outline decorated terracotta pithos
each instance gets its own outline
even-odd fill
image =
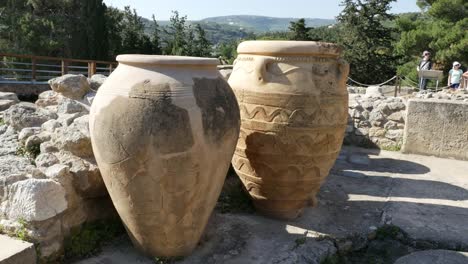
[[[249,193],[257,210],[266,215],[283,219],[292,219],[298,217],[306,206],[316,204],[316,194],[336,159],[341,147],[347,122],[348,95],[346,87],[349,65],[340,58],[340,48],[334,44],[302,41],[245,41],[238,46],[238,55],[229,82],[236,95],[241,110],[241,131],[232,163],[245,188]]]
[[[109,194],[135,246],[146,254],[153,256],[181,256],[189,254],[195,247],[200,238],[218,198],[238,139],[240,121],[238,104],[230,87],[220,75],[216,67],[219,60],[206,58],[142,55],[121,55],[117,57],[119,65],[98,91],[91,108],[90,127],[93,150]]]

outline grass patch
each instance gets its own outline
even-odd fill
[[[2,119],[4,118],[0,118],[0,126],[4,125],[5,123],[6,122]]]
[[[401,151],[402,146],[401,144],[398,144],[394,145],[384,145],[380,147],[382,150],[391,151],[397,151],[395,152]]]
[[[175,263],[184,259],[184,257],[155,257],[154,259],[154,263],[157,264],[170,264]]]
[[[71,232],[70,236],[65,241],[65,259],[77,259],[93,255],[101,251],[101,247],[111,240],[124,233],[125,231],[124,227],[119,219],[110,220],[104,221],[103,220],[85,224],[79,229]]]
[[[376,231],[376,239],[384,240],[385,239],[389,239],[400,240],[407,237],[405,232],[398,227],[394,225],[386,225],[379,227]]]
[[[0,234],[4,234],[11,237],[17,238],[23,241],[29,242],[33,242],[30,236],[29,235],[27,222],[23,218],[19,218],[17,222],[18,222],[19,226],[12,231],[8,231],[4,226],[0,225]]]
[[[306,243],[306,238],[307,240],[306,236],[303,237],[295,239],[295,245],[293,249],[295,249],[302,245]]]
[[[17,149],[15,154],[18,156],[22,156],[28,158],[34,165],[34,161],[36,158],[40,153],[40,144],[35,144],[28,148],[28,149],[23,145],[19,145]]]
[[[333,256],[329,256],[320,263],[322,264],[342,264],[344,260],[338,255],[331,255]]]

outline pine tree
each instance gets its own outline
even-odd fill
[[[174,11],[170,19],[170,25],[164,30],[167,37],[166,41],[165,54],[176,55],[187,55],[187,28],[186,21],[187,17],[185,16],[180,17],[178,11]]]
[[[343,0],[344,9],[337,18],[340,23],[339,42],[344,48],[345,59],[350,63],[350,74],[352,78],[360,82],[375,83],[384,81],[395,75],[396,69],[396,59],[393,54],[392,46],[393,42],[393,29],[382,23],[393,20],[394,16],[389,14],[390,4],[396,0]]]
[[[302,18],[295,22],[291,20],[289,28],[291,35],[290,39],[293,40],[300,40],[304,41],[311,40],[310,36],[309,35],[309,31],[313,28],[307,27],[306,26],[305,20],[306,19]]]
[[[154,15],[152,15],[153,26],[152,35],[151,33],[152,52],[154,54],[162,54],[162,52],[160,40],[160,31],[159,26],[156,20]]]
[[[194,56],[205,57],[209,57],[211,54],[211,45],[209,41],[207,40],[205,31],[204,30],[201,26],[200,24],[196,24],[195,27],[196,38],[195,41],[195,52]]]

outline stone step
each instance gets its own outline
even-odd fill
[[[0,264],[36,264],[36,252],[33,244],[9,237],[4,235],[0,235]]]

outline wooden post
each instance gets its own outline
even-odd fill
[[[88,62],[88,78],[89,78],[96,73],[96,62],[94,61],[90,61],[92,62]]]
[[[400,95],[401,93],[401,88],[402,82],[399,76],[398,78],[397,76],[398,80],[398,89]]]
[[[113,65],[111,62],[109,65],[109,75],[112,73],[113,69]]]
[[[68,73],[68,61],[62,60],[61,63],[61,74],[64,75]]]
[[[35,81],[36,79],[36,58],[34,57],[32,57],[32,71],[31,73],[32,77],[32,81]]]
[[[397,97],[397,92],[398,86],[399,76],[397,75],[395,80],[395,84],[394,97]]]

